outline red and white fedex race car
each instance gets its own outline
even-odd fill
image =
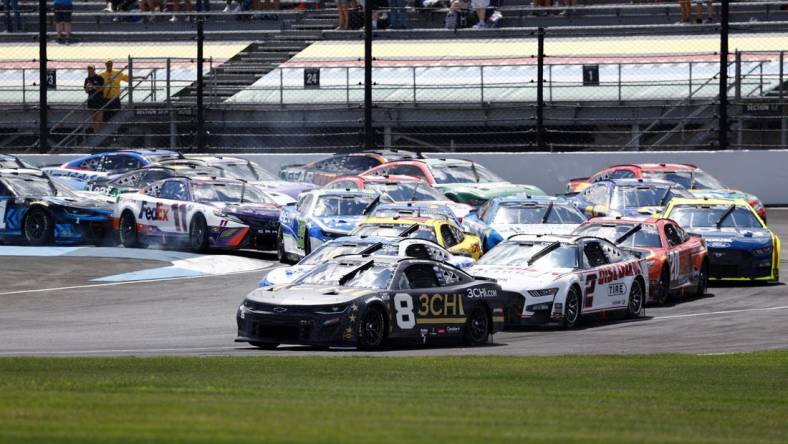
[[[223,248],[242,248],[273,249],[275,245],[280,208],[266,192],[255,185],[234,179],[207,177],[171,177],[150,184],[137,193],[125,193],[120,196],[113,215],[113,226],[119,233],[121,243],[126,247],[144,247],[153,242],[168,245],[184,245],[195,251],[205,251],[208,247]]]
[[[505,324],[511,326],[550,324],[554,323],[566,328],[573,328],[582,316],[603,315],[612,312],[624,312],[629,318],[643,315],[648,289],[648,269],[643,260],[604,239],[585,236],[551,236],[515,235],[493,248],[468,270],[468,274],[496,279],[508,298],[506,303]]]

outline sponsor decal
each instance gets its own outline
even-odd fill
[[[420,306],[418,312],[418,316],[430,316],[434,317],[453,316],[465,316],[462,300],[462,295],[458,294],[435,294],[431,295],[423,294],[419,296],[419,302]]]
[[[460,327],[454,326],[447,326],[446,329],[447,333],[451,334],[455,334],[460,332]]]
[[[471,298],[493,298],[498,296],[497,290],[492,288],[467,288],[466,291],[466,297]]]
[[[169,221],[169,209],[165,208],[162,203],[156,203],[155,207],[151,207],[149,203],[145,201],[142,201],[139,213],[137,217],[139,219],[151,220],[156,221]]]
[[[283,313],[287,311],[287,308],[285,307],[278,306],[274,308],[273,307],[273,312],[278,313]]]
[[[620,296],[626,294],[626,285],[622,283],[616,283],[608,285],[608,295],[611,296]]]
[[[640,263],[636,262],[630,262],[623,264],[618,264],[599,270],[598,284],[601,285],[616,281],[629,276],[634,276],[641,273]]]

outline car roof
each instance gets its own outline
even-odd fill
[[[604,242],[609,243],[611,242],[606,239],[597,236],[579,235],[553,235],[525,234],[516,234],[511,236],[506,240],[511,241],[536,241],[545,243],[550,242],[559,242],[569,244],[576,244],[585,239],[606,241]]]
[[[625,224],[629,225],[634,224],[639,224],[656,225],[668,219],[660,219],[652,217],[645,219],[639,219],[628,217],[615,216],[617,217],[597,217],[590,219],[585,223],[589,225],[594,224],[594,225],[603,224]]]
[[[366,183],[385,184],[413,183],[424,182],[422,183],[427,184],[427,182],[417,177],[405,175],[374,175],[372,176],[351,176],[353,177],[357,177]]]
[[[553,202],[554,204],[565,205],[571,205],[571,202],[565,198],[560,196],[551,196],[541,195],[535,196],[528,194],[513,194],[515,195],[510,195],[492,198],[492,201],[497,204],[510,204],[523,203],[546,204]]]
[[[744,199],[729,199],[707,198],[675,198],[671,200],[670,205],[673,207],[681,205],[694,206],[699,206],[706,205],[711,206],[736,204],[734,205],[750,208],[750,206]]]
[[[366,197],[370,196],[374,197],[380,194],[372,191],[360,190],[334,189],[317,189],[306,192],[314,195],[318,197],[331,196],[340,196],[338,197],[351,196]]]
[[[605,181],[613,183],[616,186],[670,186],[680,188],[684,188],[674,182],[669,181],[660,179],[638,179],[628,178],[626,179],[607,179],[599,182],[605,182]]]
[[[425,217],[401,216],[385,217],[369,216],[361,222],[361,225],[369,225],[373,224],[388,225],[411,225],[416,224],[428,226],[433,226],[442,224],[446,222],[446,219],[440,219]]]

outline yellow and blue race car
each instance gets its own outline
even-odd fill
[[[700,198],[676,198],[671,201],[664,212],[663,217],[672,219],[681,225],[688,232],[700,235],[705,239],[708,248],[709,278],[718,280],[763,281],[779,282],[780,241],[778,237],[774,234],[747,201],[740,199],[735,200]]]
[[[449,220],[443,219],[434,219],[422,217],[368,217],[360,222],[358,226],[351,235],[358,236],[407,237],[426,239],[435,242],[453,254],[467,256],[478,259],[482,256],[481,242],[478,236],[464,232],[455,224]]]

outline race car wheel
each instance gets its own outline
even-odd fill
[[[285,264],[289,264],[290,262],[285,251],[282,227],[279,227],[277,231],[277,260],[281,263]]]
[[[363,317],[359,322],[357,335],[358,341],[358,348],[364,350],[371,350],[379,348],[382,344],[385,338],[386,326],[384,312],[378,307],[374,305],[368,307]]]
[[[643,290],[641,284],[639,280],[634,280],[630,291],[628,303],[627,308],[627,317],[631,318],[635,318],[639,316],[642,310],[644,301],[643,300]]]
[[[670,273],[668,268],[664,267],[661,274],[658,287],[657,304],[661,306],[666,304],[670,299]]]
[[[487,311],[482,307],[474,307],[467,316],[464,333],[464,342],[469,345],[482,345],[487,343],[489,335],[490,329],[489,317]]]
[[[136,248],[141,246],[140,237],[137,228],[136,220],[132,212],[127,210],[122,213],[119,225],[119,233],[120,243],[126,248]]]
[[[575,327],[580,319],[581,307],[581,298],[579,288],[573,285],[569,290],[565,302],[565,308],[562,325],[564,329],[570,329]]]
[[[705,296],[707,290],[708,284],[708,262],[703,262],[701,269],[698,276],[698,282],[696,296],[701,297]]]
[[[191,249],[196,252],[204,252],[208,246],[208,227],[205,219],[202,214],[197,213],[191,220],[189,232],[189,240]]]
[[[24,221],[24,235],[25,239],[29,245],[36,246],[44,245],[50,243],[54,234],[54,223],[52,218],[48,212],[42,208],[34,207],[27,214]]]
[[[256,342],[249,342],[249,344],[253,346],[261,349],[270,350],[276,349],[279,345],[278,343]]]
[[[308,229],[305,234],[304,241],[304,256],[310,255],[311,251],[310,237],[308,231]]]

